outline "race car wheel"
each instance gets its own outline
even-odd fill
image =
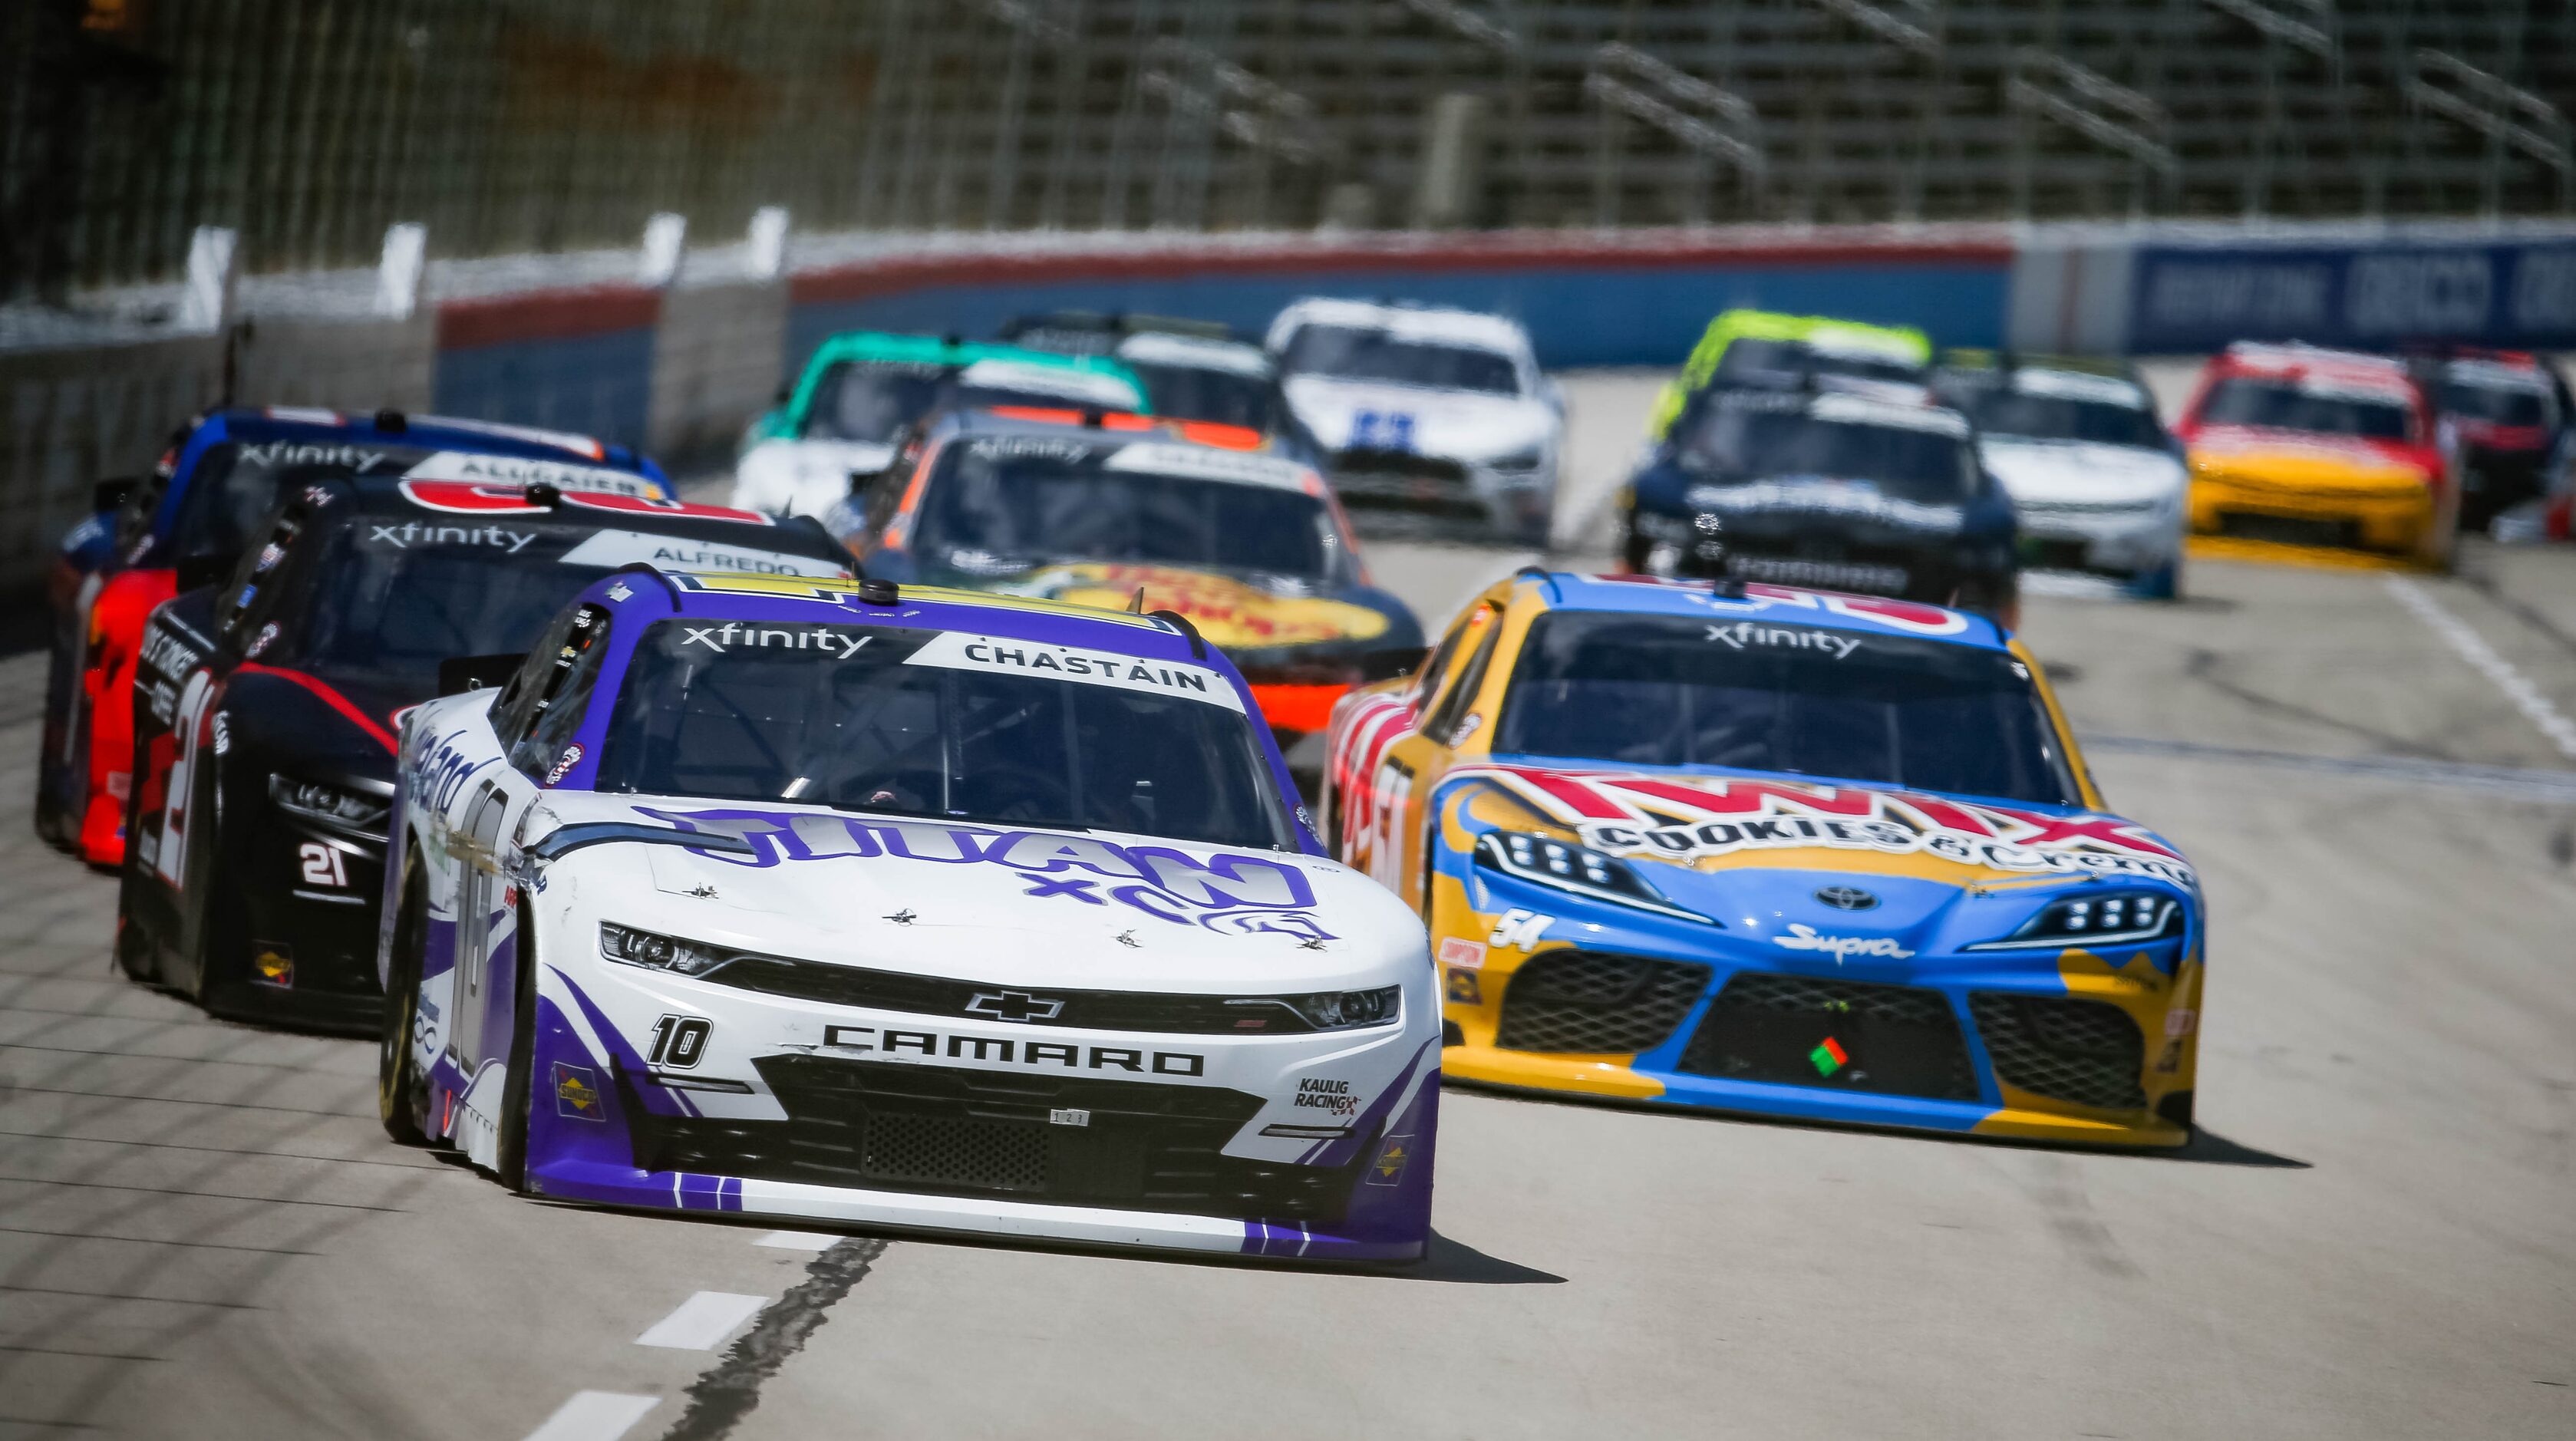
[[[417,1146],[428,1143],[420,1123],[423,1083],[414,1067],[410,1041],[416,1014],[427,915],[426,888],[421,873],[414,868],[406,878],[394,933],[380,1035],[378,1090],[380,1124],[390,1138],[400,1144]]]
[[[1623,568],[1627,573],[1641,574],[1645,573],[1650,543],[1636,531],[1632,523],[1625,529],[1621,550]]]
[[[533,934],[523,910],[519,939],[519,960],[510,1045],[496,1149],[496,1177],[513,1192],[527,1193],[526,1160],[532,1081],[538,963]]]

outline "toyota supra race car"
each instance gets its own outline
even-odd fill
[[[405,710],[474,675],[508,674],[570,597],[602,574],[635,562],[836,579],[847,556],[809,520],[776,525],[759,515],[646,497],[397,476],[315,480],[249,533],[251,549],[222,588],[192,590],[157,609],[142,637],[131,714],[134,776],[115,954],[131,977],[168,986],[220,1013],[369,1031],[381,1002],[373,966],[396,733]]]
[[[673,498],[660,470],[626,450],[582,436],[387,410],[370,417],[317,409],[274,407],[219,410],[183,428],[151,477],[101,486],[99,512],[70,531],[55,562],[49,587],[55,623],[34,816],[39,833],[99,866],[115,866],[123,857],[133,680],[146,621],[156,605],[231,571],[253,527],[294,490],[330,475],[403,473],[460,481],[547,485],[642,497]]]
[[[1764,586],[1576,577],[1531,569],[1491,589],[1457,622],[1416,681],[1356,694],[1336,713],[1323,803],[1340,853],[1420,908],[1444,979],[1447,1076],[1474,1082],[1805,1119],[2099,1144],[2177,1146],[2190,1137],[2204,922],[2196,874],[2167,841],[2104,810],[2035,661],[1984,618],[1916,603]]]
[[[503,688],[444,697],[413,711],[404,733],[381,964],[389,997],[380,1071],[384,1121],[397,1138],[443,1140],[515,1188],[569,1200],[1326,1261],[1408,1261],[1426,1246],[1437,1099],[1438,1009],[1421,925],[1384,890],[1321,855],[1240,677],[1178,620],[927,588],[633,572],[592,584]]]

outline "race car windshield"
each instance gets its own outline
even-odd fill
[[[918,548],[987,575],[1059,561],[1126,562],[1233,571],[1302,579],[1333,579],[1342,549],[1324,500],[1297,490],[1264,484],[1115,468],[1116,449],[1072,443],[997,441],[955,444],[941,457],[926,491]]]
[[[2411,438],[2410,409],[2400,401],[2346,393],[2319,392],[2289,382],[2248,377],[2234,377],[2219,381],[2210,391],[2199,417],[2204,424],[2260,427],[2403,442]]]
[[[2439,403],[2445,413],[2497,425],[2527,428],[2547,428],[2556,422],[2549,395],[2537,389],[2525,389],[2452,380],[2441,387]]]
[[[235,557],[277,504],[297,487],[362,474],[399,474],[433,453],[416,447],[288,442],[228,443],[212,447],[200,458],[181,501],[171,537],[173,557]]]
[[[1972,495],[1977,471],[1974,454],[1963,438],[1937,430],[1819,419],[1796,410],[1759,409],[1723,404],[1710,406],[1680,449],[1684,463],[1728,475],[1747,478],[1810,476],[1869,482],[1891,498],[1946,505],[1960,504]]]
[[[1519,376],[1511,356],[1486,348],[1408,339],[1384,330],[1330,325],[1307,325],[1296,330],[1280,362],[1283,372],[1314,374],[1339,379],[1375,381],[1434,389],[1475,391],[1507,395],[1520,394]]]
[[[2078,793],[2026,667],[2008,654],[1946,643],[1760,620],[1559,612],[1535,620],[1515,668],[1494,743],[1495,752],[1644,766],[1703,766],[1794,774],[2050,804],[2078,804]]]
[[[640,639],[611,716],[595,784],[599,789],[739,801],[781,801],[946,820],[1093,829],[1264,849],[1292,849],[1292,832],[1247,716],[1204,697],[1227,683],[1211,672],[1093,651],[924,630],[852,625],[743,626],[694,620],[656,621]],[[1015,670],[1034,656],[1047,661],[1046,671]]]
[[[1878,357],[1846,351],[1820,350],[1798,341],[1741,338],[1730,342],[1720,358],[1714,377],[1721,383],[1740,384],[1805,373],[1895,384],[1920,384],[1924,377],[1923,368],[1893,357]]]
[[[1998,438],[2066,441],[2158,450],[2165,444],[2164,434],[2151,411],[2112,403],[2024,393],[1999,387],[1981,387],[1954,399],[1984,434]]]
[[[885,443],[900,429],[925,414],[937,397],[944,370],[933,364],[840,362],[829,365],[817,384],[803,432],[805,438]]]
[[[1127,362],[1144,386],[1151,411],[1156,416],[1240,426],[1266,433],[1274,428],[1276,420],[1271,386],[1260,377],[1212,368],[1131,361]]]
[[[606,568],[564,564],[557,558],[583,534],[518,525],[471,526],[480,539],[470,543],[435,543],[362,517],[333,534],[317,568],[300,633],[289,637],[288,657],[311,667],[364,672],[394,687],[433,693],[442,659],[523,651],[537,641],[551,617]]]

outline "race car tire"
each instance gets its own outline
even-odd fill
[[[412,1146],[427,1145],[428,1139],[420,1123],[424,1084],[413,1064],[410,1040],[417,1009],[427,915],[426,883],[416,866],[409,869],[401,894],[389,959],[386,1002],[381,1023],[378,1077],[379,1121],[387,1135],[397,1143]]]
[[[525,924],[525,914],[519,936],[519,963],[510,1042],[495,1153],[495,1174],[502,1184],[515,1193],[528,1194],[526,1164],[531,1102],[538,962],[532,930]]]
[[[1631,574],[1644,574],[1650,545],[1648,541],[1639,534],[1631,521],[1623,530],[1620,554],[1624,571]]]

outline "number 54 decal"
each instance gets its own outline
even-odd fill
[[[653,1042],[648,1058],[649,1065],[681,1069],[695,1068],[702,1059],[711,1031],[711,1022],[704,1018],[665,1014],[658,1019],[653,1028]]]

